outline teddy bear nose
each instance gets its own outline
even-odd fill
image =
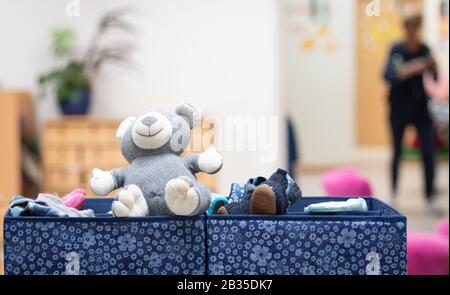
[[[159,120],[156,117],[152,116],[147,116],[145,117],[140,121],[143,123],[143,124],[149,127],[156,123]]]

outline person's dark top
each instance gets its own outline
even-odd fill
[[[384,74],[385,80],[389,82],[391,86],[389,93],[389,102],[391,107],[391,111],[401,114],[409,118],[416,118],[419,116],[429,116],[427,105],[429,98],[425,91],[423,84],[423,75],[417,75],[402,81],[397,78],[396,67],[404,63],[420,57],[426,57],[430,56],[430,49],[425,44],[421,44],[420,48],[417,52],[413,53],[408,50],[403,43],[397,43],[392,48],[389,55],[389,59]]]

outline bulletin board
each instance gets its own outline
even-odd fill
[[[331,6],[331,0],[288,0],[285,6],[287,18],[287,31],[298,40],[298,48],[300,52],[304,53],[323,52],[332,54],[337,48],[338,44],[331,28],[331,24],[333,13]]]
[[[442,43],[447,43],[448,45],[449,37],[449,0],[440,0],[439,11],[439,18],[438,22],[439,40]]]

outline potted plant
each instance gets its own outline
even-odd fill
[[[108,12],[102,17],[97,29],[90,42],[88,47],[81,56],[75,49],[75,34],[73,30],[69,28],[60,28],[55,30],[52,34],[52,45],[54,54],[59,64],[56,68],[39,76],[38,81],[41,91],[45,92],[50,89],[57,97],[62,113],[68,115],[83,115],[88,113],[91,100],[91,87],[101,67],[106,63],[121,65],[130,65],[129,55],[134,48],[134,46],[130,40],[123,40],[110,44],[102,44],[102,41],[109,32],[115,30],[130,34],[134,32],[134,26],[125,19],[127,10],[122,8],[113,10]]]

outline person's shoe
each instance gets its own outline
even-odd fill
[[[276,215],[276,198],[275,194],[270,186],[266,184],[258,185],[253,192],[251,200],[251,208],[250,210],[251,214],[260,215]]]

